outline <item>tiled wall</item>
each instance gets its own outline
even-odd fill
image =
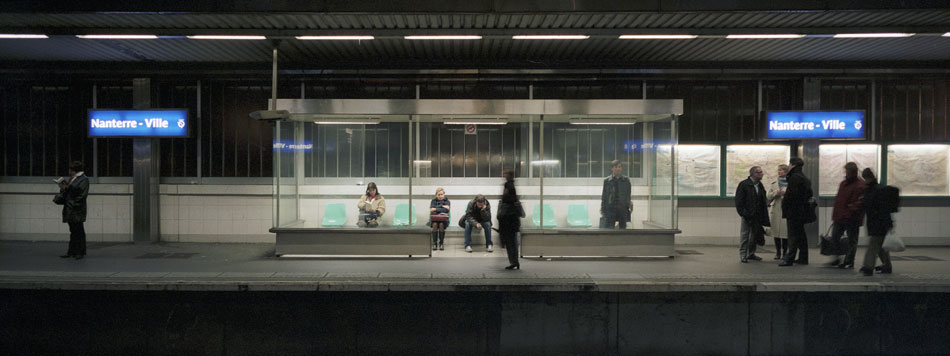
[[[274,243],[274,235],[268,232],[272,222],[272,187],[268,185],[161,185],[160,207],[162,241],[188,242]],[[5,184],[0,184],[0,240],[68,241],[68,227],[61,220],[61,207],[51,202],[57,188],[52,184]],[[89,242],[131,242],[132,217],[131,184],[93,184],[89,201],[89,210],[85,226]],[[732,245],[738,242],[739,218],[732,206],[723,207],[721,202],[710,202],[708,206],[679,207],[679,226],[683,233],[677,236],[677,244],[699,244]],[[950,207],[905,207],[895,215],[898,231],[909,245],[950,245]],[[315,227],[325,202],[339,202],[355,206],[355,199],[322,199],[319,194],[352,193],[325,189],[318,191],[309,191],[310,198],[302,199],[302,212],[313,216],[312,222]],[[595,199],[562,201],[551,200],[559,227],[565,225],[567,204],[587,203],[592,223],[597,224],[599,201]],[[831,208],[821,208],[819,227],[824,233],[831,219]],[[426,221],[425,202],[417,203],[417,214],[420,224]],[[453,190],[460,197],[474,194],[478,187],[467,187]],[[532,226],[530,219],[535,201],[525,200],[528,216],[523,226]],[[634,211],[646,211],[646,201],[635,201]],[[462,208],[468,199],[454,198],[455,204]],[[395,199],[387,202],[391,212],[400,201]],[[574,195],[583,195],[588,190],[573,190]],[[634,227],[642,227],[641,219],[635,219]],[[384,223],[391,222],[392,215],[387,213]],[[545,194],[554,194],[556,190],[546,189]],[[531,194],[529,188],[522,194]],[[355,213],[351,220],[355,225]],[[497,190],[495,186],[485,188]]]
[[[272,186],[266,185],[161,185],[160,208],[162,240],[178,242],[258,242],[273,243],[274,237],[268,231],[271,226]],[[68,241],[68,226],[62,222],[62,206],[53,204],[52,199],[58,189],[52,184],[0,184],[0,240],[55,241]],[[87,218],[85,226],[88,242],[131,242],[132,226],[132,197],[130,184],[93,184],[90,188]]]

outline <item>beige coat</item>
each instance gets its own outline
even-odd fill
[[[767,198],[769,205],[769,214],[770,226],[767,231],[772,238],[788,238],[787,222],[783,217],[782,206],[782,200],[784,196],[776,195],[779,186],[777,180],[775,180],[767,187]]]
[[[360,212],[365,212],[367,208],[371,208],[377,211],[377,215],[381,217],[385,212],[386,208],[384,196],[378,194],[374,200],[370,201],[368,195],[364,194],[359,201],[358,206]]]

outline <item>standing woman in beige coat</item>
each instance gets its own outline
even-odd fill
[[[788,250],[788,234],[787,223],[783,217],[782,206],[782,201],[787,184],[786,177],[789,171],[789,166],[786,164],[779,164],[777,173],[779,177],[768,185],[767,197],[769,204],[769,210],[770,224],[769,233],[773,238],[776,249],[776,254],[775,259],[780,260]]]

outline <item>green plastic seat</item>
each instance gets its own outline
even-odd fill
[[[345,204],[339,203],[334,204],[328,204],[326,208],[322,223],[322,227],[341,227],[345,225],[346,219]]]
[[[544,215],[543,228],[552,228],[556,227],[556,223],[553,209],[552,205],[548,204],[543,204],[543,211]],[[540,219],[541,211],[541,206],[535,204],[533,211],[532,221],[535,226],[542,226]]]
[[[577,228],[584,228],[592,226],[589,216],[587,206],[580,204],[573,204],[568,206],[568,210],[567,223],[570,227]]]
[[[410,225],[409,218],[411,215],[411,221],[413,226],[418,225],[418,220],[413,206],[411,213],[410,211],[409,204],[404,203],[396,205],[395,212],[393,218],[393,226],[400,227],[407,227]]]

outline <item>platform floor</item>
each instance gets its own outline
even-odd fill
[[[432,258],[376,257],[275,258],[270,244],[212,244],[190,243],[129,244],[89,244],[87,258],[80,260],[58,258],[68,245],[58,242],[0,242],[0,289],[146,290],[239,291],[252,290],[301,291],[508,291],[676,292],[727,291],[748,292],[950,292],[950,247],[914,247],[894,255],[894,274],[865,277],[856,270],[842,270],[822,265],[831,258],[819,255],[817,249],[810,250],[811,265],[778,268],[773,251],[767,246],[759,252],[764,261],[740,263],[736,247],[678,245],[676,258],[523,258],[521,271],[506,271],[505,251],[500,248],[488,254],[481,245],[472,254],[457,248],[436,252]],[[859,246],[859,261],[866,250]]]

